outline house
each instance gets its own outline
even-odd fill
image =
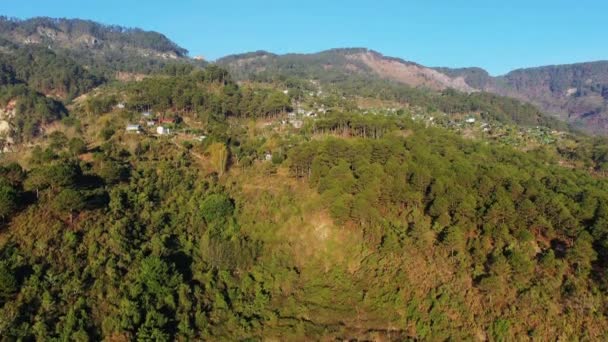
[[[272,154],[270,152],[266,152],[265,157],[264,157],[266,161],[271,161],[272,159]]]
[[[169,124],[173,124],[177,121],[175,120],[177,119],[169,117],[167,118],[161,118],[159,119],[159,123],[163,124],[164,123]]]
[[[142,117],[148,118],[152,117],[152,112],[148,111],[145,111],[141,113]]]
[[[202,135],[196,138],[196,139],[201,142],[205,140],[207,138],[206,135]]]
[[[468,118],[464,121],[467,123],[475,123],[476,121],[476,119],[474,118]]]
[[[170,129],[167,128],[162,126],[158,126],[156,129],[157,134],[160,135],[165,135],[170,134]]]
[[[139,134],[141,131],[141,126],[138,124],[128,124],[126,127],[126,131],[129,132],[134,132]]]
[[[291,120],[291,123],[294,128],[299,129],[303,126],[303,121],[301,120]]]
[[[125,108],[125,104],[123,103],[118,103],[116,106],[117,109],[123,109]]]
[[[157,123],[153,120],[148,120],[146,123],[147,127],[151,127],[155,125]]]

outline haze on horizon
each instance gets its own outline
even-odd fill
[[[88,19],[108,24],[158,31],[190,51],[191,56],[201,55],[210,61],[229,54],[261,50],[277,53],[301,52],[306,53],[341,47],[364,47],[376,50],[388,56],[398,57],[429,66],[465,67],[472,66],[482,67],[495,76],[519,68],[555,64],[565,64],[608,59],[608,46],[603,43],[608,29],[603,23],[603,15],[608,12],[608,3],[597,0],[583,0],[574,5],[569,1],[515,1],[491,4],[483,0],[461,1],[428,1],[424,3],[413,1],[346,1],[331,2],[314,0],[301,4],[272,0],[260,4],[249,1],[202,2],[196,1],[169,2],[154,0],[145,3],[129,0],[92,1],[85,6],[77,0],[58,0],[53,2],[35,0],[24,2],[0,2],[0,15],[25,19],[37,16],[60,17]]]

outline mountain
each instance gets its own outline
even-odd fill
[[[1,150],[14,143],[25,142],[43,133],[48,124],[67,115],[65,104],[112,79],[140,79],[143,75],[164,71],[183,72],[206,63],[187,58],[187,51],[159,33],[116,26],[109,26],[86,20],[73,19],[36,18],[24,20],[0,17],[0,137]]]
[[[263,51],[225,57],[215,61],[220,65],[227,68],[235,77],[242,79],[254,74],[265,73],[276,73],[307,78],[314,78],[327,81],[340,79],[345,75],[368,77],[378,77],[418,87],[440,90],[451,88],[466,92],[472,91],[475,89],[466,84],[463,77],[450,77],[438,71],[410,62],[395,58],[387,57],[375,51],[361,48],[352,48],[350,49],[334,49],[312,54],[295,54],[277,55]]]
[[[558,76],[525,72],[510,79],[492,77],[482,69],[433,69],[364,49],[338,49],[311,55],[277,55],[262,51],[224,58],[218,63],[234,71],[234,76],[217,65],[200,66],[166,42],[167,49],[130,30],[114,29],[88,22],[92,46],[68,26],[82,22],[44,19],[27,35],[27,21],[9,21],[0,40],[0,179],[0,340],[5,341],[262,341],[447,341],[608,340],[608,137],[589,137],[560,129],[557,119],[545,116],[535,105],[497,94],[541,96],[547,91],[534,80]],[[573,75],[550,86],[557,94],[568,89]],[[125,71],[142,76],[127,82],[115,75]]]
[[[589,132],[603,134],[608,134],[608,62],[595,62],[515,70],[503,76],[493,77],[487,71],[476,67],[455,69],[451,68],[431,68],[397,58],[384,56],[376,51],[358,48],[351,49],[335,49],[312,54],[294,54],[278,55],[262,51],[225,57],[218,60],[218,64],[226,68],[238,79],[266,77],[270,75],[307,78],[331,83],[350,78],[362,78],[368,80],[382,79],[414,87],[438,91],[450,88],[467,93],[483,91],[514,98],[534,104],[546,113],[573,124]]]
[[[191,60],[187,57],[188,51],[175,43],[160,33],[112,25],[105,25],[91,21],[78,19],[61,19],[42,17],[23,20],[5,17],[0,17],[0,37],[20,46],[42,46],[63,54],[90,68],[95,69],[111,74],[117,71],[137,72],[137,73],[153,71],[172,61],[186,61],[200,64],[200,61]]]
[[[606,134],[608,130],[608,61],[593,62],[565,65],[557,65],[515,70],[503,76],[491,77],[484,70],[476,68],[456,69],[440,68],[436,69],[452,77],[463,77],[467,84],[478,89],[516,98],[530,102],[538,106],[546,112],[553,114],[563,120],[574,123],[591,132]]]

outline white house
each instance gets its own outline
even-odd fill
[[[131,132],[140,133],[141,129],[141,126],[138,124],[128,124],[126,128],[127,133],[128,132]]]
[[[291,123],[294,128],[299,129],[303,126],[303,121],[301,120],[291,120]]]
[[[170,130],[169,129],[162,126],[158,126],[156,129],[157,134],[161,135],[165,135],[170,134]]]
[[[464,121],[467,123],[475,123],[476,121],[476,119],[474,118],[468,118]]]
[[[123,103],[118,103],[116,106],[116,108],[120,109],[124,109],[125,108],[125,104]]]

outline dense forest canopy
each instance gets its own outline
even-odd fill
[[[103,78],[93,74],[74,61],[64,56],[57,54],[47,48],[34,46],[30,47],[19,47],[5,41],[0,45],[9,48],[9,52],[0,54],[0,70],[6,70],[12,74],[12,83],[18,80],[28,84],[32,88],[41,93],[50,94],[63,98],[70,99],[89,91],[104,82]]]
[[[215,65],[187,60],[142,57],[133,47],[186,54],[162,35],[83,21],[41,18],[24,21],[2,18],[0,32],[13,34],[0,50],[0,125],[12,134],[10,149],[4,139],[0,159],[0,340],[157,341],[214,340],[491,340],[608,340],[608,139],[586,136],[549,117],[530,104],[491,93],[415,87],[373,76],[368,65],[354,63],[357,73],[324,68],[324,63],[352,69],[344,54],[375,53],[366,49],[338,49],[315,55],[279,56],[264,52],[229,58]],[[73,36],[57,46],[17,43],[14,38],[52,33]],[[244,58],[271,60],[234,73],[226,66]],[[74,38],[88,35],[98,40],[77,43],[99,45],[100,56],[75,47]],[[480,69],[445,70],[455,76],[469,75],[482,85],[487,75]],[[104,42],[123,44],[124,50],[104,50]],[[123,71],[140,72],[142,77],[116,77]]]
[[[178,339],[237,339],[267,336],[289,339],[326,335],[338,337],[367,336],[356,328],[363,323],[379,335],[429,339],[470,339],[482,334],[491,339],[578,337],[600,339],[606,333],[606,287],[608,182],[560,166],[550,157],[467,141],[441,129],[428,129],[403,117],[368,117],[345,114],[334,117],[339,126],[351,121],[356,129],[349,135],[328,125],[331,115],[313,131],[303,132],[305,140],[290,140],[292,146],[283,151],[286,159],[273,159],[270,167],[289,170],[287,178],[264,170],[266,161],[240,166],[218,179],[199,170],[195,156],[172,145],[144,137],[134,149],[125,149],[115,138],[101,147],[90,161],[77,160],[78,144],[55,134],[48,149],[35,152],[28,171],[14,164],[0,170],[3,185],[0,189],[6,238],[0,250],[4,272],[1,282],[2,335],[18,338],[113,338],[169,340]],[[330,253],[350,252],[343,262],[321,255],[302,262],[295,247],[277,242],[290,226],[318,210],[327,211],[333,222],[329,234],[346,234],[341,247],[334,246]],[[256,140],[245,132],[232,131],[226,146],[243,162],[241,149]],[[287,188],[246,191],[261,177],[271,177]],[[413,267],[429,274],[417,276]],[[321,260],[332,263],[329,268],[320,265]],[[302,233],[311,227],[299,223]]]

